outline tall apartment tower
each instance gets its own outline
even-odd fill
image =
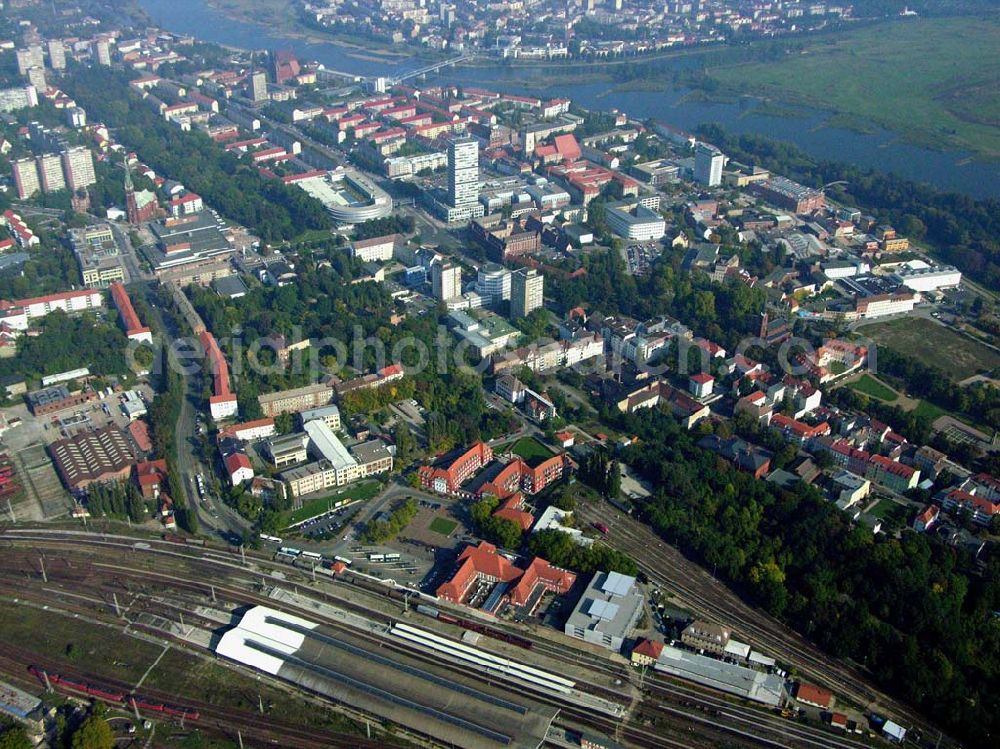
[[[16,50],[15,54],[18,72],[22,76],[26,75],[29,69],[35,67],[44,67],[44,55],[42,47],[38,45],[33,45],[26,48]]]
[[[46,92],[48,85],[44,68],[39,66],[35,66],[28,69],[26,73],[26,77],[30,85],[34,87],[38,91]]]
[[[254,71],[250,77],[249,95],[253,102],[258,102],[268,100],[267,79],[267,75],[265,71]]]
[[[432,291],[434,298],[442,301],[456,297],[461,295],[461,268],[451,263],[434,263],[432,274]]]
[[[511,293],[510,304],[511,316],[515,318],[527,316],[534,310],[543,307],[544,276],[533,268],[521,268],[511,274]]]
[[[478,160],[479,148],[478,141],[470,137],[462,137],[451,140],[448,149],[448,197],[450,205],[454,207],[474,205],[478,202],[480,185],[479,178],[479,164]]]
[[[58,154],[45,154],[37,157],[37,162],[41,183],[41,188],[43,192],[48,193],[67,188],[63,171],[62,160]]]
[[[54,70],[63,70],[66,66],[65,48],[61,39],[52,39],[47,42],[50,66]]]
[[[111,66],[111,49],[110,42],[105,39],[100,39],[95,42],[94,46],[94,50],[97,63],[104,66]]]
[[[722,172],[725,160],[725,156],[716,148],[707,144],[699,143],[696,148],[694,173],[695,181],[710,187],[720,185],[722,181]]]
[[[18,194],[18,198],[22,200],[30,198],[31,196],[40,191],[41,187],[38,170],[35,160],[31,158],[22,158],[12,162],[12,170]]]
[[[96,183],[96,178],[92,153],[87,147],[79,146],[65,150],[62,155],[63,169],[67,185],[72,192],[84,188]]]

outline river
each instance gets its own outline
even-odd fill
[[[973,160],[967,152],[938,151],[902,142],[894,133],[882,130],[864,133],[823,125],[830,115],[816,110],[799,110],[799,117],[769,116],[742,102],[729,103],[689,101],[683,88],[657,92],[613,91],[611,82],[569,84],[530,89],[532,95],[570,98],[584,107],[599,109],[618,108],[639,119],[654,118],[689,131],[704,122],[716,122],[731,132],[760,134],[793,143],[814,157],[845,162],[885,172],[894,172],[909,179],[925,182],[941,190],[959,192],[975,197],[1000,197],[1000,162]],[[139,0],[154,22],[166,29],[195,36],[203,40],[248,49],[290,48],[303,59],[315,59],[331,69],[362,75],[390,75],[419,67],[419,58],[396,58],[386,65],[357,50],[334,43],[313,43],[301,38],[281,36],[255,24],[230,20],[201,0]],[[457,67],[443,71],[442,81],[522,92],[525,79],[544,77],[545,71],[523,67],[495,67]]]

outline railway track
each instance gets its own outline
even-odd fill
[[[798,746],[823,746],[832,749],[840,749],[840,745],[808,736],[802,731],[786,731],[784,721],[756,724],[745,719],[736,720],[733,716],[744,707],[736,707],[722,700],[711,702],[691,691],[685,701],[689,704],[678,707],[659,704],[657,717],[677,728],[679,733],[689,737],[678,744],[693,747],[692,724],[698,725],[698,738],[709,741],[709,746],[734,735],[764,746],[788,746],[782,742],[790,738]],[[662,734],[631,726],[622,729],[615,721],[597,718],[592,714],[540,695],[532,698],[548,701],[581,723],[604,731],[619,732],[639,745],[662,746],[666,740]],[[177,576],[92,561],[89,569],[101,581],[103,572],[124,578],[139,577],[148,582],[151,577],[191,593],[204,600],[209,594],[210,583],[204,578],[197,580],[181,580]],[[226,585],[215,584],[215,591],[234,603],[252,603],[273,604],[272,599],[244,590],[235,590]],[[125,537],[113,541],[109,539],[97,547],[112,555],[133,548],[134,540]],[[587,655],[587,659],[617,678],[630,679],[629,671],[617,668],[597,656]],[[38,543],[45,547],[69,543],[64,538],[30,537],[23,540]],[[173,554],[188,564],[206,564],[206,560],[194,554]],[[383,619],[387,614],[358,605],[360,612]],[[229,565],[231,573],[243,575],[246,571],[238,565]],[[717,711],[711,721],[706,721],[703,714],[707,710]],[[217,565],[227,560],[224,556],[221,561],[213,560],[207,564],[217,570]],[[423,659],[429,664],[440,665],[436,658],[429,656]],[[316,618],[315,611],[300,611],[304,616]],[[339,626],[337,621],[323,620],[331,626]],[[566,652],[559,652],[563,660],[567,658]],[[385,647],[385,641],[379,640],[379,647]],[[357,630],[350,629],[351,634],[357,636]],[[729,713],[722,713],[720,703]],[[686,708],[695,706],[697,713]],[[577,653],[573,652],[569,658],[575,659]]]
[[[263,716],[256,713],[218,707],[208,701],[184,697],[184,706],[197,710],[200,716],[194,725],[233,739],[238,731],[247,739],[255,738],[276,746],[306,749],[321,749],[325,747],[362,747],[366,749],[375,749],[386,746],[386,741],[368,739],[350,734],[306,729],[271,716]],[[37,683],[24,677],[29,666],[33,665],[43,670],[112,691],[132,693],[135,685],[56,660],[25,647],[6,642],[0,642],[0,669],[27,686],[37,688]],[[146,697],[166,703],[177,703],[178,697],[171,692],[143,687],[142,694]],[[93,612],[77,607],[69,607],[70,613],[92,616]],[[87,701],[92,698],[69,689],[62,690]],[[158,712],[153,718],[159,721],[165,720]],[[24,599],[25,592],[19,590],[19,597]]]
[[[657,536],[651,529],[607,504],[581,507],[580,515],[587,523],[598,522],[610,527],[603,540],[610,546],[632,555],[652,583],[678,596],[693,607],[719,622],[732,627],[754,644],[787,663],[794,664],[803,675],[832,687],[835,692],[866,708],[875,707],[923,729],[924,735],[938,735],[939,731],[906,705],[868,685],[869,676],[853,665],[841,663],[826,655],[800,635],[763,612],[754,610],[714,577]]]

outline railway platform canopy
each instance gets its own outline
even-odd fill
[[[263,605],[246,610],[236,626],[224,633],[215,647],[219,655],[262,671],[349,706],[390,721],[415,732],[456,746],[471,747],[503,746],[527,749],[541,746],[557,710],[469,672],[457,673],[403,652],[391,652],[365,630],[329,626],[297,617]]]

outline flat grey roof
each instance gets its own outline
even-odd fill
[[[359,444],[349,449],[351,453],[359,463],[364,464],[387,458],[391,458],[391,454],[384,443],[380,440],[376,439]]]
[[[718,659],[665,645],[654,668],[727,692],[769,705],[780,705],[784,696],[784,680],[773,674],[768,674],[738,665],[730,664]]]
[[[567,626],[604,633],[612,637],[625,638],[638,609],[643,604],[643,597],[634,584],[636,579],[615,573],[596,572],[567,621]],[[613,590],[622,590],[622,580],[630,581],[631,585],[625,588],[623,594],[610,594],[604,591],[611,575],[615,576],[610,583]]]

